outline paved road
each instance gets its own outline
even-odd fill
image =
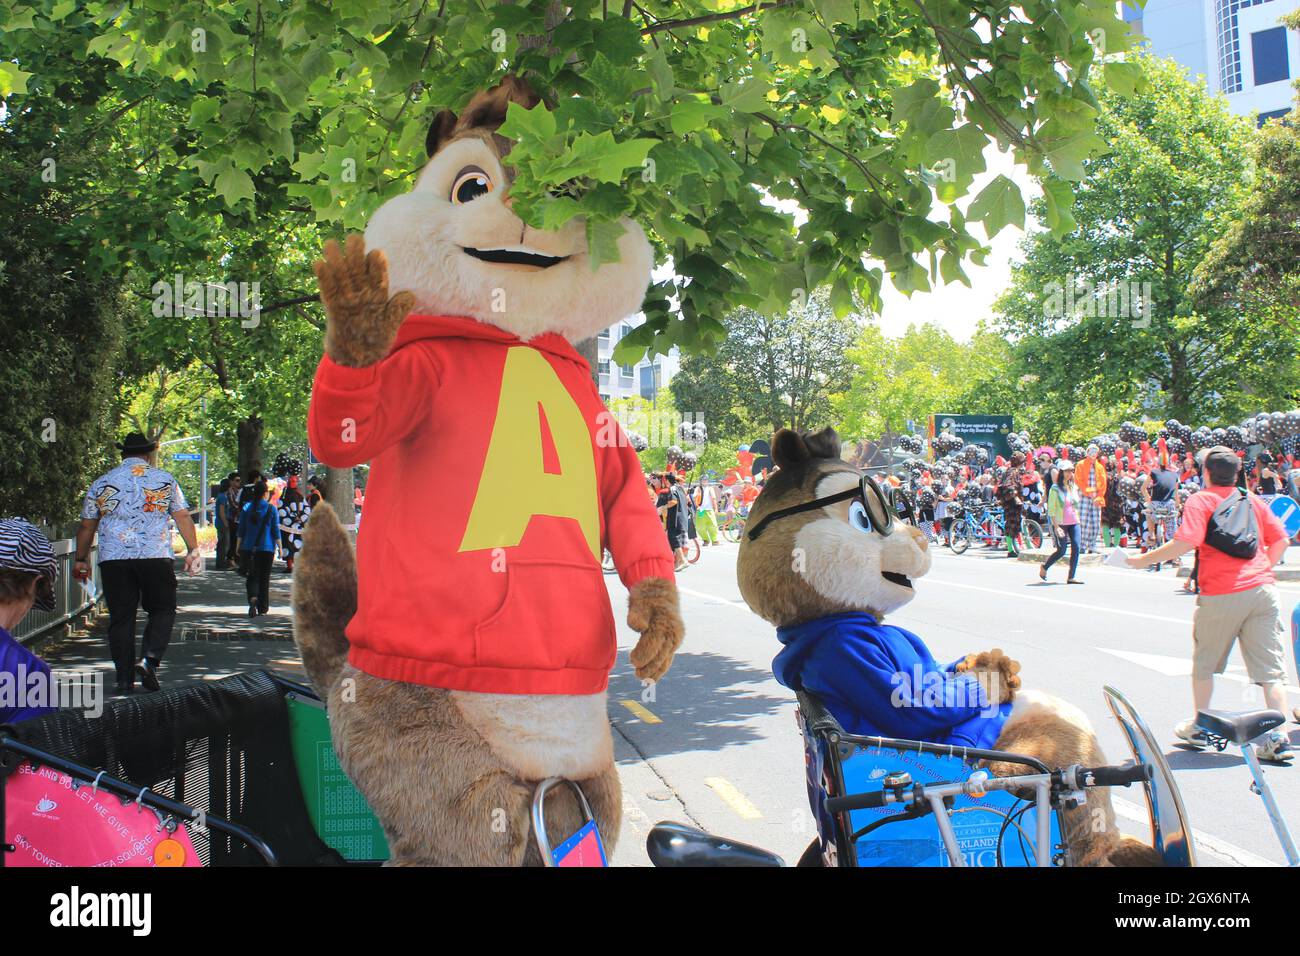
[[[606,576],[619,625],[621,653],[610,683],[609,708],[625,794],[625,823],[614,856],[616,865],[648,865],[643,842],[652,822],[674,818],[770,848],[793,861],[814,836],[804,790],[802,745],[794,717],[794,695],[773,680],[769,666],[778,646],[772,628],[750,612],[741,600],[733,573],[737,546],[706,550],[700,563],[679,576],[688,631],[685,644],[652,700],[646,700],[626,658],[636,636],[623,624],[627,595],[615,576]],[[919,580],[915,601],[891,619],[925,637],[940,660],[999,645],[1022,662],[1026,684],[1063,696],[1086,710],[1098,728],[1108,757],[1118,763],[1128,755],[1100,694],[1106,682],[1124,691],[1162,740],[1190,710],[1188,650],[1194,597],[1183,595],[1171,572],[1152,573],[1085,567],[1083,587],[1038,584],[1034,566],[972,551],[959,557],[940,549],[929,576]],[[242,581],[234,574],[211,572],[199,580],[181,577],[181,612],[162,676],[168,687],[264,666],[303,676],[290,634],[289,575],[274,574],[271,616],[250,621],[244,613]],[[1234,754],[1194,754],[1167,747],[1200,842],[1203,863],[1219,865],[1278,863],[1282,858],[1258,798],[1248,791],[1249,773]],[[41,649],[56,667],[108,670],[101,623],[93,632]],[[1300,767],[1266,769],[1280,804],[1300,833],[1300,772]],[[1235,655],[1214,703],[1225,709],[1251,707],[1240,659]],[[1145,817],[1137,790],[1127,790],[1117,801],[1126,830],[1142,835]],[[1287,607],[1300,601],[1300,586],[1282,586]],[[1288,724],[1294,742],[1300,745],[1300,729]],[[1300,704],[1300,693],[1292,686],[1291,704]]]
[[[803,781],[803,759],[792,694],[773,680],[769,664],[778,647],[773,629],[746,608],[735,583],[736,545],[706,550],[699,563],[679,576],[688,634],[671,672],[655,689],[655,701],[646,701],[626,659],[635,634],[620,626],[620,658],[610,687],[610,707],[628,811],[614,862],[645,866],[644,838],[651,820],[677,819],[775,850],[792,862],[813,837]],[[972,550],[959,557],[940,549],[928,576],[918,581],[915,601],[890,619],[924,637],[941,661],[998,645],[1022,662],[1025,684],[1062,696],[1084,709],[1096,725],[1108,758],[1117,763],[1129,754],[1101,695],[1107,683],[1124,691],[1161,741],[1172,741],[1173,724],[1191,715],[1189,650],[1194,597],[1184,594],[1170,570],[1159,574],[1104,567],[1082,569],[1085,586],[1065,586],[1063,570],[1048,586],[1038,582],[1035,566]],[[1165,752],[1178,780],[1195,831],[1203,865],[1259,865],[1280,863],[1283,858],[1259,799],[1248,790],[1250,775],[1238,755],[1187,752],[1169,745]],[[1240,656],[1234,652],[1227,674],[1220,679],[1214,703],[1223,710],[1263,706],[1246,681]],[[1300,834],[1300,768],[1265,768],[1281,808]],[[1122,827],[1138,836],[1146,833],[1144,798],[1132,788],[1116,793]],[[607,577],[619,621],[624,617],[625,593],[615,577]],[[1300,601],[1300,587],[1282,587],[1285,607]],[[1289,695],[1292,706],[1300,703],[1293,673]],[[1285,728],[1300,746],[1300,730],[1292,722]]]

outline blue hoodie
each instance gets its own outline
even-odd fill
[[[919,637],[899,627],[879,624],[870,614],[849,611],[824,617],[793,627],[778,628],[777,636],[785,647],[774,660],[773,669],[778,682],[794,690],[805,690],[820,698],[847,732],[863,736],[880,736],[992,749],[1011,708],[1010,702],[991,709],[981,686],[972,675],[954,673],[955,662],[945,667],[939,664]]]

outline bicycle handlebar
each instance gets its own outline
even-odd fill
[[[1121,786],[1126,787],[1133,783],[1144,783],[1152,779],[1152,767],[1148,764],[1134,764],[1131,763],[1119,766],[1106,766],[1091,768],[1082,768],[1076,772],[1084,786]]]
[[[829,798],[824,803],[827,812],[834,814],[860,809],[881,807],[885,805],[887,795],[892,796],[893,791],[881,790]]]
[[[1088,768],[1076,766],[1052,772],[1051,777],[1055,787],[1070,789],[1074,787],[1121,786],[1126,787],[1133,783],[1143,783],[1152,779],[1152,769],[1149,764],[1129,764]],[[886,789],[828,798],[823,805],[828,813],[835,814],[861,809],[880,808],[892,803],[908,802],[908,797],[923,798],[927,789],[952,785],[943,783],[917,784],[897,789]],[[1028,776],[1043,778],[1041,774],[1006,777],[990,777],[983,788],[1004,790],[1014,787],[1017,780]]]

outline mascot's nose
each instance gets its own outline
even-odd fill
[[[928,543],[923,533],[920,529],[910,525],[904,526],[910,535],[914,538],[920,549],[924,554],[928,549]]]

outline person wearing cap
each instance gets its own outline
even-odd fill
[[[17,641],[10,633],[33,607],[43,611],[53,611],[55,606],[53,587],[56,575],[55,557],[49,540],[40,530],[21,518],[0,519],[0,674],[6,675],[10,687],[31,688],[31,676],[39,674],[48,688],[52,679],[49,665]],[[57,708],[50,706],[31,706],[23,700],[6,701],[0,698],[0,725],[9,724],[54,712]]]
[[[1053,523],[1059,532],[1055,551],[1039,569],[1040,580],[1046,581],[1048,571],[1065,554],[1068,544],[1070,555],[1069,573],[1067,579],[1068,584],[1082,584],[1076,577],[1080,551],[1080,520],[1079,513],[1081,497],[1074,475],[1074,464],[1068,460],[1061,460],[1054,470],[1056,476],[1048,492],[1047,508]]]
[[[177,587],[169,522],[173,520],[186,545],[185,571],[195,573],[203,567],[195,527],[182,492],[173,475],[154,466],[157,444],[139,433],[131,433],[117,446],[122,452],[121,464],[93,481],[83,502],[73,573],[76,580],[88,580],[91,571],[87,559],[92,541],[99,533],[98,556],[101,583],[109,614],[108,641],[115,668],[118,694],[133,694],[136,676],[147,690],[158,690],[157,669],[167,648],[175,620]],[[137,665],[135,635],[137,612],[142,606],[148,617],[143,636],[142,660]]]
[[[1286,713],[1286,671],[1279,601],[1273,569],[1289,546],[1285,528],[1260,497],[1249,494],[1260,541],[1252,558],[1237,558],[1206,542],[1207,525],[1219,504],[1235,493],[1240,462],[1235,452],[1225,446],[1215,446],[1204,456],[1203,468],[1206,488],[1187,499],[1182,522],[1174,539],[1154,550],[1128,559],[1129,567],[1137,568],[1175,558],[1195,548],[1199,556],[1199,592],[1193,623],[1192,690],[1196,711],[1210,708],[1215,674],[1223,673],[1233,645],[1239,643],[1250,681],[1261,686],[1267,707]],[[1287,737],[1275,729],[1257,743],[1260,759],[1284,762],[1294,756]],[[1196,747],[1209,743],[1192,718],[1177,725],[1175,735]]]

